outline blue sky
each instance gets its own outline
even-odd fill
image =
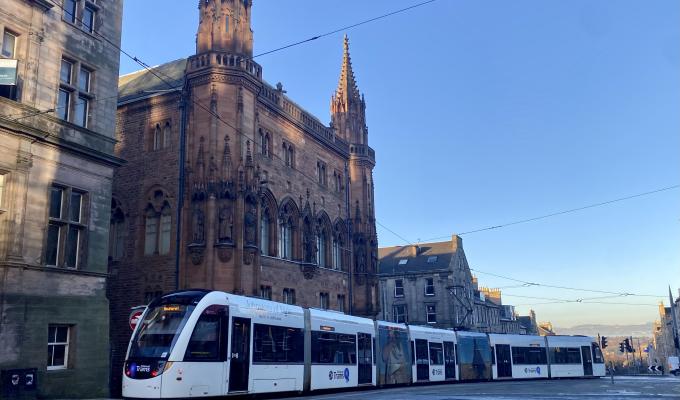
[[[674,0],[637,1],[441,0],[423,7],[348,31],[354,68],[361,91],[366,95],[370,145],[376,150],[376,211],[379,222],[412,242],[514,221],[680,184],[680,3]],[[466,235],[463,243],[471,268],[529,281],[618,292],[622,291],[667,296],[667,286],[680,287],[680,189],[512,227]],[[340,2],[305,0],[255,0],[253,14],[256,54],[418,2],[414,0],[347,0]],[[196,1],[163,0],[125,1],[122,47],[151,66],[193,54],[197,19]],[[257,59],[270,83],[282,82],[288,95],[323,121],[329,122],[329,101],[339,76],[343,32]],[[649,304],[638,306],[602,304],[539,304],[547,301],[514,297],[510,295],[571,299],[595,297],[599,294],[534,287],[504,289],[504,302],[519,305],[518,312],[535,309],[539,318],[563,327],[584,323],[643,323],[658,317],[655,297],[604,299],[608,302]],[[480,282],[486,286],[510,286],[514,282],[479,273]],[[379,227],[380,246],[404,244],[401,239]],[[121,58],[121,74],[140,69],[130,59]]]

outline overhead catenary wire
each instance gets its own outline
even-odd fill
[[[306,39],[295,42],[267,51],[258,54],[251,57],[250,59],[252,59],[277,52],[283,50],[317,40],[321,38],[345,31],[373,22],[420,7],[438,1],[436,0],[428,0],[400,9],[377,16],[330,31],[316,35]]]
[[[416,4],[386,13],[339,28],[313,36],[309,38],[284,45],[280,47],[265,51],[243,59],[245,61],[271,54],[329,36],[345,31],[398,14],[439,1],[437,0],[428,0]],[[127,52],[118,45],[97,31],[93,32],[102,38],[108,43],[113,46],[123,54],[141,66],[148,70],[150,68],[148,64],[144,63],[138,58]],[[67,106],[62,106],[38,111],[27,115],[23,115],[16,118],[13,116],[3,116],[3,118],[13,118],[15,122],[22,119],[53,112]],[[82,19],[74,15],[60,4],[52,0],[48,0],[58,7],[65,13],[71,16],[82,24]],[[91,100],[91,102],[101,101],[109,98],[103,98]],[[110,98],[119,97],[116,95]]]
[[[676,184],[674,185],[660,188],[615,199],[592,204],[580,207],[565,210],[530,218],[515,221],[511,222],[462,232],[456,234],[459,236],[486,231],[498,229],[520,224],[536,221],[557,216],[611,204],[632,199],[650,195],[680,188],[680,184]],[[437,240],[451,237],[451,235],[445,235],[426,239],[425,241]]]
[[[605,294],[613,295],[618,297],[619,296],[645,297],[660,298],[664,297],[664,296],[626,292],[618,292],[594,289],[589,289],[548,284],[528,281],[480,270],[476,268],[470,268],[471,271],[482,274],[492,276],[503,279],[524,284],[527,287],[541,287],[566,290],[585,292]]]
[[[172,83],[173,79],[164,74],[123,49],[117,44],[102,34],[95,31],[96,34],[127,57],[135,62],[157,78],[171,89],[177,89]],[[193,104],[204,110],[214,117],[220,122],[229,127],[248,141],[252,140],[253,144],[253,151],[258,146],[263,147],[239,129],[225,120],[217,113],[193,98],[188,99]],[[348,29],[374,21],[418,7],[438,0],[430,0],[422,2],[406,8],[395,11],[354,24],[349,26]],[[82,24],[82,19],[74,15],[60,4],[54,0],[47,0],[71,16]],[[319,181],[299,170],[295,171],[315,184]],[[270,156],[278,160],[285,166],[285,160],[281,157],[275,154],[270,154]],[[336,31],[324,33],[319,37],[327,36],[342,31],[337,29]],[[268,54],[273,52],[282,50],[282,48],[268,52]],[[342,249],[346,251],[350,250],[346,248]],[[287,48],[292,46],[288,44]],[[257,54],[260,56],[265,54]]]
[[[672,186],[604,202],[549,214],[541,216],[488,227],[457,234],[462,235],[500,228],[538,220],[600,206],[673,189],[677,189],[680,185]],[[435,2],[437,0],[429,0],[412,6],[373,18],[336,30],[324,33],[316,37],[297,42],[266,52],[258,54],[252,58],[262,56],[305,43],[319,38],[337,33],[345,29],[349,29],[424,5]],[[161,72],[151,67],[137,57],[132,55],[102,34],[95,32],[98,36],[149,72],[171,89],[175,89],[174,85],[162,76]],[[541,286],[545,287],[626,296],[644,296],[657,298],[661,296],[627,293],[621,293],[599,290],[574,288],[561,286],[541,284],[497,275],[497,276],[530,286]],[[191,97],[191,102],[208,113],[246,139],[251,141],[251,138],[206,106]],[[412,244],[411,242],[376,220],[376,224],[387,230],[404,241]],[[315,183],[318,181],[298,169],[297,173]],[[53,0],[48,0],[65,12],[71,14],[62,5]],[[581,301],[581,303],[602,304],[625,304],[623,303],[589,302]],[[275,154],[270,155],[286,165],[285,160]],[[253,150],[259,145],[257,141],[253,140]],[[432,240],[451,237],[449,235],[426,240]],[[474,269],[474,271],[485,274],[496,275]],[[74,17],[82,23],[82,19]],[[564,299],[557,302],[565,303]]]

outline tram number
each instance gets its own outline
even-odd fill
[[[432,369],[432,376],[439,376],[443,375],[443,370],[441,369]]]

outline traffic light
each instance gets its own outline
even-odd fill
[[[625,346],[624,342],[620,342],[619,345],[620,352],[623,353],[625,352],[625,347],[623,346]]]
[[[605,349],[608,345],[607,342],[607,338],[606,336],[602,336],[600,345],[601,349]]]
[[[625,346],[625,348],[627,352],[634,353],[634,350],[632,346],[632,339],[627,338],[624,340]]]

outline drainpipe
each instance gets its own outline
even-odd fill
[[[347,242],[346,246],[349,252],[348,269],[349,303],[349,315],[354,315],[353,304],[353,267],[352,261],[353,257],[352,248],[353,244],[352,235],[352,225],[350,201],[350,180],[348,163],[345,161],[345,182],[346,188],[345,193],[347,229]]]
[[[187,94],[185,89],[180,92],[180,100],[179,104],[180,112],[179,154],[179,171],[177,199],[176,222],[175,259],[175,290],[179,290],[180,284],[180,265],[181,243],[182,211],[184,202],[185,182],[185,169],[186,147],[186,98]]]

